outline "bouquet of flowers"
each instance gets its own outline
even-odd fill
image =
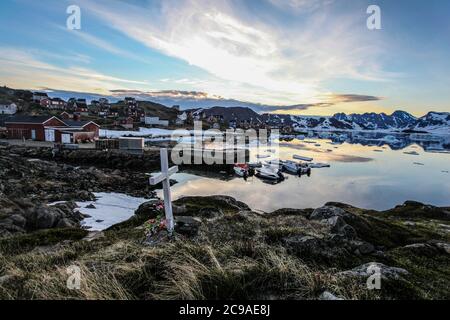
[[[149,220],[146,222],[144,224],[145,235],[148,237],[153,235],[163,230],[167,230],[167,222],[165,218],[164,217],[164,206],[162,202],[161,202],[154,204],[154,210],[158,212],[157,217]]]

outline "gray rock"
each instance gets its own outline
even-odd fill
[[[318,208],[313,211],[309,218],[312,220],[322,220],[331,218],[336,216],[340,216],[340,217],[344,216],[346,212],[342,209],[337,207],[331,206],[323,206],[325,207]]]
[[[48,208],[42,207],[36,209],[35,214],[36,219],[36,223],[35,227],[38,229],[45,229],[53,227],[57,219],[55,212],[51,211]]]
[[[439,243],[435,243],[435,246],[443,250],[447,253],[450,254],[450,243],[445,243],[437,242]]]
[[[338,297],[328,291],[324,291],[319,297],[319,300],[345,300],[343,299]]]
[[[56,226],[58,228],[71,228],[76,227],[76,224],[72,221],[66,218],[62,218],[64,219],[59,220]]]
[[[324,220],[331,228],[330,227],[330,232],[334,234],[338,234],[343,236],[346,238],[350,239],[354,239],[358,236],[354,228],[346,223],[344,219],[341,215],[337,215],[331,217],[326,220]]]
[[[94,204],[90,204],[88,205],[84,208],[92,209],[96,209],[96,208]]]
[[[207,207],[199,210],[198,215],[202,217],[211,218],[218,217],[223,215],[223,213],[222,209],[213,207]]]
[[[393,267],[387,266],[381,263],[374,262],[370,262],[347,271],[339,272],[338,275],[342,276],[355,277],[366,278],[370,277],[377,268],[380,270],[382,280],[383,279],[391,279],[398,280],[404,276],[410,274],[407,270],[400,268]]]
[[[193,237],[197,235],[201,222],[200,220],[193,217],[187,216],[177,216],[179,217],[175,217],[175,232],[191,237]]]
[[[10,216],[9,215],[8,219],[11,220],[14,225],[19,227],[23,229],[23,227],[24,229],[26,224],[26,220],[22,215],[16,214],[14,214]]]
[[[8,284],[14,281],[15,280],[15,276],[9,275],[2,275],[4,276],[0,276],[0,286],[3,286]]]

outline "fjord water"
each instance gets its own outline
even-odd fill
[[[331,168],[312,169],[311,177],[285,174],[287,179],[279,184],[271,184],[252,176],[246,182],[242,178],[226,175],[206,177],[188,173],[180,173],[172,176],[178,183],[172,187],[174,200],[183,196],[228,195],[246,203],[253,209],[268,212],[282,208],[315,208],[332,201],[341,202],[368,209],[385,210],[401,204],[408,199],[438,206],[450,206],[450,153],[447,136],[439,146],[438,151],[425,151],[424,147],[428,150],[432,149],[433,143],[425,142],[416,143],[410,142],[401,146],[379,142],[373,143],[345,142],[341,144],[332,144],[331,140],[314,138],[305,140],[280,141],[279,155],[282,160],[291,159],[294,154],[315,158],[313,162],[325,162],[330,164]]]

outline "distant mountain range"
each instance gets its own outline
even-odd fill
[[[425,116],[418,118],[404,111],[396,111],[390,115],[383,113],[375,113],[353,114],[347,115],[343,113],[338,113],[332,116],[327,117],[313,116],[304,116],[282,115],[267,114],[263,115],[263,119],[274,125],[283,125],[281,124],[292,125],[297,131],[312,130],[328,130],[385,131],[398,131],[421,132],[450,134],[450,113],[446,112],[430,112]]]
[[[301,132],[308,130],[326,131],[341,130],[395,132],[403,131],[410,132],[423,132],[439,134],[450,134],[450,112],[430,112],[424,116],[417,118],[410,114],[404,111],[396,111],[389,115],[382,113],[375,113],[353,114],[338,113],[331,116],[299,116],[295,115],[267,113],[261,114],[254,111],[254,109],[246,106],[242,107],[228,107],[216,106],[209,108],[201,108],[186,110],[187,111],[201,110],[208,116],[214,115],[219,116],[227,122],[235,119],[241,121],[258,121],[280,126],[285,125],[292,126],[296,131]],[[49,96],[61,97],[65,99],[72,97],[92,99],[106,96],[60,91],[49,92]],[[15,90],[3,87],[7,100],[16,101],[9,99],[25,90]],[[113,103],[118,101],[120,97],[109,97]],[[142,104],[158,105],[147,100]],[[164,110],[165,105],[159,105],[159,111]],[[0,98],[2,98],[2,92],[0,89]],[[167,108],[172,112],[175,111],[171,108]],[[150,112],[157,112],[151,108]],[[8,94],[9,90],[13,92]]]
[[[396,111],[390,115],[383,113],[346,114],[342,113],[338,113],[332,116],[298,116],[283,114],[259,114],[249,108],[243,107],[215,107],[207,109],[199,109],[208,116],[220,116],[227,122],[234,119],[242,121],[258,121],[270,124],[276,126],[281,126],[286,125],[294,127],[295,130],[300,132],[310,130],[330,131],[337,130],[372,131],[378,131],[393,132],[397,131],[416,132],[423,132],[445,134],[450,134],[450,113],[446,112],[430,112],[425,116],[418,118],[404,111]]]

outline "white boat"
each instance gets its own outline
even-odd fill
[[[258,168],[256,170],[256,175],[259,177],[272,180],[284,180],[284,177],[282,173],[274,167],[272,166],[262,166],[264,167]]]
[[[308,164],[308,167],[311,168],[326,168],[330,167],[330,164],[324,163],[312,163]]]
[[[287,171],[294,174],[307,174],[311,172],[311,168],[309,166],[298,163],[293,161],[288,160],[283,162],[283,168]]]
[[[271,156],[269,155],[264,155],[258,154],[257,153],[256,158],[261,159],[269,158]]]
[[[280,168],[281,168],[284,162],[280,160],[276,159],[272,159],[272,160],[265,161],[265,164],[269,166],[276,167],[279,169]]]
[[[294,155],[293,158],[297,160],[300,160],[309,162],[313,161],[313,158],[305,157],[304,156]]]

